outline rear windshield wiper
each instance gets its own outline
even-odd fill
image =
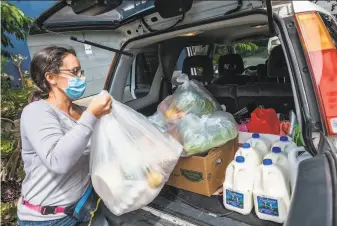
[[[44,26],[40,26],[39,28],[44,31],[48,33],[50,33],[65,37],[66,37],[73,41],[79,42],[85,44],[91,45],[96,47],[120,54],[126,55],[127,56],[132,57],[135,56],[131,53],[120,50],[110,47],[106,46],[93,42],[84,39],[80,39],[76,37],[72,36],[68,36],[61,33],[55,32],[48,29]]]

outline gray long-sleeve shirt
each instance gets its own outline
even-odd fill
[[[90,138],[95,124],[97,120],[94,116],[85,111],[79,120],[77,121],[43,100],[32,103],[25,107],[22,114],[21,119],[22,156],[24,163],[24,168],[26,175],[22,185],[22,195],[26,201],[34,205],[51,206],[68,206],[77,202],[83,194],[90,182],[89,171],[89,152]],[[18,216],[20,220],[35,221],[40,221],[58,219],[64,217],[66,214],[43,215],[25,206],[19,200],[18,207]]]

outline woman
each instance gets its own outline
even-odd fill
[[[84,109],[71,102],[83,96],[86,86],[84,73],[73,50],[53,46],[46,48],[35,54],[32,60],[30,72],[33,80],[38,87],[47,97],[31,103],[23,109],[21,119],[22,155],[26,176],[22,184],[22,196],[18,204],[18,211],[19,225],[75,225],[80,222],[71,216],[68,210],[78,202],[91,184],[89,174],[89,161],[88,150],[93,129],[97,120],[111,111],[112,101],[110,95],[99,95],[92,100],[87,109]],[[88,214],[81,221],[88,220]],[[34,100],[39,96],[33,95]]]

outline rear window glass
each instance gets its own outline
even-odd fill
[[[270,41],[269,43],[269,39],[263,39],[259,40],[256,40],[244,42],[236,43],[233,45],[235,53],[240,54],[243,59],[245,69],[246,68],[252,66],[256,66],[260,64],[265,64],[266,60],[268,59],[270,50],[275,46]],[[275,40],[270,40],[273,41]]]

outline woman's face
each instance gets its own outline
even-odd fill
[[[77,57],[71,54],[67,54],[63,59],[62,61],[62,65],[59,70],[60,70],[59,74],[55,75],[50,74],[46,75],[47,79],[52,87],[58,87],[56,88],[64,89],[68,87],[68,79],[72,77],[79,77],[81,74],[81,66],[79,61]]]

